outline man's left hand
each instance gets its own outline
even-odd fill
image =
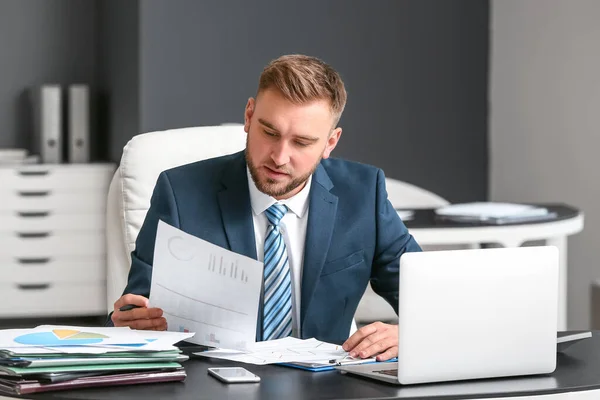
[[[376,322],[365,326],[356,331],[351,337],[346,340],[342,346],[345,351],[349,352],[351,357],[369,358],[377,354],[376,361],[385,361],[398,356],[398,325],[387,324],[380,322]]]

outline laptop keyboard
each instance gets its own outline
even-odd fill
[[[399,375],[398,374],[398,370],[397,368],[395,369],[390,369],[374,371],[375,372],[386,375],[395,376]]]

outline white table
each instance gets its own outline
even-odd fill
[[[573,207],[557,204],[544,204],[544,206],[557,213],[557,219],[540,222],[533,222],[502,225],[476,224],[465,224],[436,219],[432,209],[415,210],[414,218],[404,221],[413,236],[420,245],[475,245],[483,243],[491,243],[498,244],[504,247],[518,247],[529,241],[540,240],[545,240],[547,244],[556,246],[559,250],[559,295],[558,330],[567,330],[567,237],[582,231],[584,224],[584,214]]]

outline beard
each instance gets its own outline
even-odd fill
[[[265,194],[275,198],[283,196],[293,191],[305,183],[314,172],[318,166],[322,158],[321,156],[308,173],[292,179],[287,185],[283,186],[277,183],[277,181],[267,177],[264,182],[260,180],[258,169],[249,157],[250,150],[247,136],[246,151],[245,156],[249,171],[253,181],[258,190]],[[286,174],[289,171],[282,170],[273,165],[272,169]]]

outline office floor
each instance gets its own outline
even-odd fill
[[[8,319],[0,319],[0,329],[31,328],[41,325],[59,325],[82,326],[104,326],[106,319],[105,315],[98,317],[60,317],[30,318]]]

